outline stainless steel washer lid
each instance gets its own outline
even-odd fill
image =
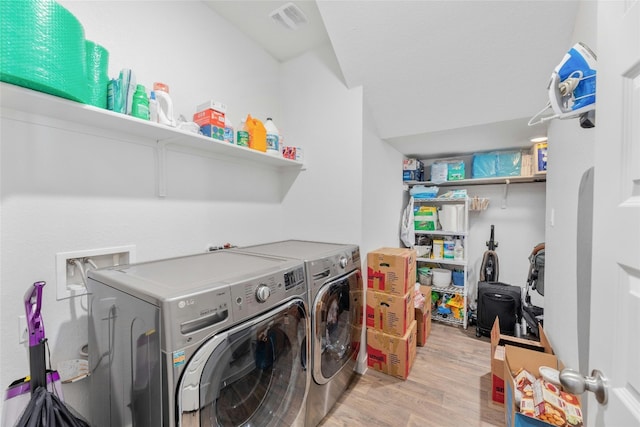
[[[165,301],[196,293],[200,291],[246,281],[301,265],[300,261],[256,254],[242,253],[223,250],[214,252],[146,262],[91,271],[88,276],[95,280],[158,305],[161,301]]]
[[[286,240],[277,242],[255,245],[239,248],[240,251],[270,255],[298,259],[306,261],[318,259],[333,255],[337,252],[357,248],[357,245],[345,244],[339,244],[320,242],[297,240]]]

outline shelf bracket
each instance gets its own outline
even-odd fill
[[[505,209],[507,208],[507,204],[508,192],[510,181],[509,179],[506,179],[503,193],[501,209]]]
[[[157,141],[156,150],[156,163],[157,175],[158,193],[158,197],[163,198],[167,196],[167,187],[166,178],[167,174],[166,169],[166,155],[167,147],[166,149],[167,141]]]

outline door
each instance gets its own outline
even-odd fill
[[[358,313],[363,312],[357,308],[362,302],[358,292],[362,287],[361,274],[360,270],[356,270],[343,277],[323,285],[316,297],[313,315],[314,324],[313,367],[313,377],[316,383],[325,384],[333,377],[351,360],[355,360],[354,353],[357,349],[354,343],[358,341],[354,336],[358,320]]]
[[[592,280],[591,333],[589,360],[590,369],[599,369],[608,379],[608,404],[602,405],[597,403],[592,392],[582,396],[587,401],[588,426],[640,426],[640,280],[640,0],[610,1],[600,0],[598,4],[597,53],[598,57],[595,154]]]
[[[210,338],[193,356],[187,364],[177,392],[178,426],[223,427],[269,427],[302,425],[304,418],[304,403],[309,382],[309,374],[305,368],[307,324],[308,318],[303,300],[294,300],[285,306]]]

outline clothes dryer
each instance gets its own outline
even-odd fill
[[[88,288],[90,292],[89,335],[89,362],[92,369],[90,394],[92,426],[109,427],[266,426],[304,426],[305,401],[311,376],[305,366],[308,351],[309,317],[303,263],[292,259],[218,251],[209,253],[97,270],[89,273]]]
[[[311,382],[307,400],[306,427],[315,427],[328,413],[353,379],[360,346],[360,338],[364,319],[363,306],[363,287],[359,247],[355,245],[295,240],[282,241],[240,248],[238,251],[303,260],[305,264],[305,272],[309,288],[309,301],[311,313]]]

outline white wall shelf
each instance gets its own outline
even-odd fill
[[[521,183],[542,182],[546,182],[546,175],[538,175],[534,176],[520,176],[502,177],[480,178],[475,178],[452,181],[448,181],[441,183],[434,183],[430,181],[404,181],[404,184],[409,187],[416,185],[435,186],[443,187],[452,186],[486,185]]]
[[[173,146],[185,147],[193,151],[198,151],[202,153],[210,153],[215,157],[223,159],[230,158],[256,163],[282,170],[302,170],[304,165],[300,162],[271,155],[252,149],[231,144],[201,135],[151,122],[92,106],[79,103],[62,98],[6,83],[0,83],[0,105],[3,116],[10,113],[8,109],[21,113],[21,119],[34,123],[38,122],[38,116],[71,122],[95,129],[95,134],[99,135],[106,131],[120,133],[139,138],[155,140],[160,151]]]

